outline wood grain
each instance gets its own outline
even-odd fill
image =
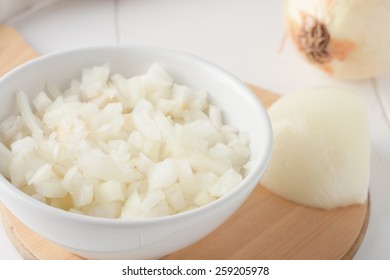
[[[38,53],[27,44],[21,35],[12,28],[4,25],[0,25],[0,76],[1,76],[8,71],[13,68],[20,64],[38,56]]]
[[[259,184],[249,198],[235,214],[216,230],[200,241],[182,250],[165,257],[164,259],[351,259],[358,249],[366,231],[369,213],[369,203],[327,211],[320,210],[301,206],[282,199],[268,191]],[[2,205],[0,209],[2,216],[2,221],[11,241],[24,258],[29,259],[82,259],[81,258],[59,247],[30,230]],[[30,47],[16,31],[9,27],[0,26],[0,75],[19,64],[37,56],[36,52]],[[275,94],[251,85],[251,87],[267,108],[271,104],[280,97]]]

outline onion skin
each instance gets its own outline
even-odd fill
[[[352,0],[348,1],[336,0],[283,0],[283,15],[285,19],[288,33],[298,50],[311,64],[315,65],[332,77],[347,80],[367,79],[379,75],[390,68],[390,53],[388,49],[390,42],[390,33],[385,29],[390,23],[390,1],[384,0]]]

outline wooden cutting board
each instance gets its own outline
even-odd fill
[[[235,214],[216,230],[200,241],[180,251],[167,256],[163,259],[350,259],[354,256],[362,241],[367,227],[369,214],[369,202],[359,205],[327,211],[304,207],[287,201],[271,193],[259,184],[249,198]],[[2,221],[11,241],[24,258],[29,259],[82,259],[81,258],[57,246],[30,230],[2,205],[0,209],[2,216]],[[15,66],[38,55],[23,39],[15,30],[6,26],[0,26],[0,75]],[[253,90],[267,107],[280,97],[268,91],[252,86]]]

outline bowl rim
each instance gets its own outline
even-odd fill
[[[201,214],[208,213],[209,209],[217,208],[221,204],[233,199],[235,195],[248,185],[249,182],[256,182],[250,193],[256,187],[270,160],[272,148],[272,129],[270,120],[266,110],[261,101],[250,88],[239,79],[228,71],[205,59],[190,53],[163,47],[138,44],[124,44],[122,45],[104,45],[76,48],[61,50],[39,56],[16,67],[6,73],[0,77],[0,86],[6,80],[17,74],[26,68],[60,57],[84,52],[99,51],[110,52],[120,50],[139,50],[166,54],[180,57],[189,61],[200,64],[223,76],[233,84],[235,85],[235,91],[239,91],[255,105],[262,116],[262,120],[258,120],[263,126],[262,130],[264,135],[263,139],[266,149],[259,158],[254,161],[255,163],[250,171],[237,186],[228,193],[208,204],[183,212],[166,216],[158,217],[134,219],[104,218],[71,212],[54,207],[40,201],[25,193],[6,179],[1,173],[0,176],[0,184],[5,185],[5,188],[1,188],[0,192],[4,191],[32,207],[44,212],[51,213],[59,218],[83,223],[99,225],[109,225],[119,227],[132,225],[136,226],[141,225],[145,226],[174,221]],[[4,205],[7,205],[6,201],[2,201]]]

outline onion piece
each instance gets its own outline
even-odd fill
[[[16,94],[16,98],[18,107],[22,118],[25,124],[30,130],[32,133],[36,133],[41,134],[42,132],[41,128],[36,117],[33,113],[29,103],[28,97],[26,95],[23,91],[18,91]]]
[[[282,97],[271,106],[268,110],[274,133],[274,144],[270,163],[262,179],[262,184],[276,194],[286,199],[302,205],[324,209],[331,209],[356,204],[364,203],[367,199],[370,174],[370,144],[367,112],[364,104],[361,99],[356,93],[337,88],[327,87],[320,87]]]

